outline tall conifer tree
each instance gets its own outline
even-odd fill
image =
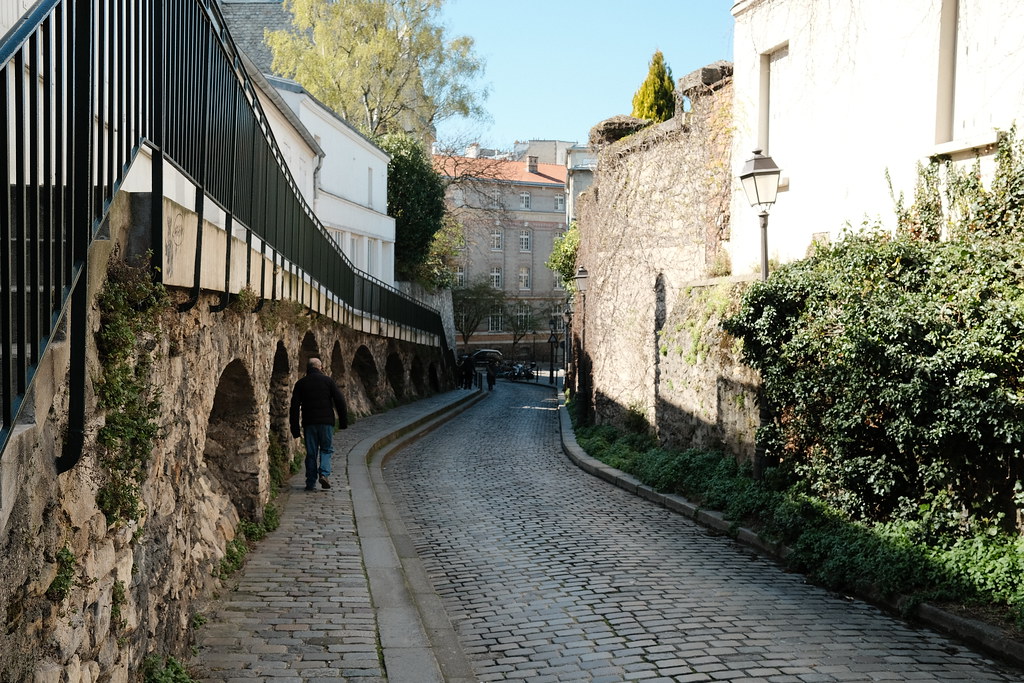
[[[634,95],[632,102],[633,107],[632,116],[638,118],[648,119],[657,123],[667,120],[673,116],[675,111],[674,85],[670,68],[665,62],[661,51],[657,50],[652,57],[649,67],[649,72],[646,79]]]

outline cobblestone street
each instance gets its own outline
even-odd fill
[[[867,604],[817,588],[731,540],[581,471],[564,456],[559,444],[556,396],[545,388],[502,382],[488,398],[387,461],[384,479],[480,681],[749,681],[781,682],[906,680],[1022,681],[1024,676],[932,631],[915,629]]]

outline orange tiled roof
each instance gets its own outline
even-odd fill
[[[515,183],[536,183],[556,185],[565,185],[567,170],[564,165],[537,163],[537,172],[533,173],[528,171],[527,161],[513,161],[488,158],[433,155],[434,168],[442,175],[448,177],[467,177]]]

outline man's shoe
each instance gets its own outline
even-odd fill
[[[326,476],[321,475],[319,478],[319,483],[323,489],[330,489],[331,487],[330,483]]]
[[[316,490],[315,485],[308,485],[303,489],[306,491],[314,491]]]

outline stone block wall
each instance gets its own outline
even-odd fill
[[[67,406],[67,355],[59,342],[45,356],[32,398],[33,409],[0,461],[0,613],[5,617],[0,633],[0,680],[48,683],[134,680],[148,653],[188,657],[193,619],[211,593],[222,588],[219,567],[242,519],[260,520],[271,497],[270,431],[283,435],[287,449],[299,453],[301,445],[287,434],[289,394],[311,355],[322,357],[326,371],[340,382],[352,413],[366,413],[446,389],[439,350],[356,332],[290,304],[268,305],[254,313],[253,302],[240,299],[222,312],[210,311],[220,295],[204,292],[195,306],[183,313],[170,306],[162,315],[157,333],[140,342],[156,353],[147,378],[160,399],[159,435],[139,491],[143,511],[137,520],[111,522],[97,506],[97,490],[107,475],[96,438],[107,417],[98,408],[93,388],[104,372],[93,338],[89,340],[86,447],[78,465],[57,476],[54,461],[61,452]],[[90,256],[91,294],[94,302],[109,261],[125,254],[129,199],[120,194],[111,214],[112,242],[95,244]],[[47,594],[57,575],[70,569],[71,582],[65,597]],[[88,321],[93,335],[100,329],[95,302]],[[188,299],[187,291],[170,292],[175,302]]]
[[[734,180],[729,173],[732,126],[732,82],[728,65],[718,65],[715,79],[696,78],[684,94],[692,109],[662,124],[641,128],[620,116],[591,131],[591,143],[599,152],[594,184],[580,197],[579,222],[581,241],[577,262],[589,271],[587,292],[578,299],[573,329],[583,353],[579,368],[591,370],[595,421],[619,423],[629,412],[644,416],[667,446],[727,448],[741,458],[753,457],[753,432],[757,424],[757,376],[739,362],[738,350],[717,325],[726,309],[723,301],[734,301],[743,285],[738,282],[711,285],[711,279],[731,271],[721,241],[728,239],[730,201]]]

